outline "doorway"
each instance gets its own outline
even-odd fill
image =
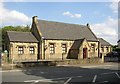
[[[83,59],[86,58],[87,58],[87,48],[83,48]]]

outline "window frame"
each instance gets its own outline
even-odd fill
[[[91,48],[92,52],[93,52],[97,51],[95,49],[95,45],[96,47],[95,43],[93,44],[92,42],[91,46],[92,50]]]
[[[66,54],[67,52],[67,44],[63,43],[61,44],[62,50],[62,54]]]
[[[50,54],[55,54],[55,43],[49,43],[49,50]]]
[[[18,55],[23,55],[24,53],[24,47],[22,46],[18,46]]]
[[[29,48],[29,53],[33,55],[34,53],[35,55],[35,47],[31,46]]]
[[[101,47],[102,52],[104,52],[104,47]]]
[[[106,47],[106,51],[109,52],[109,47]]]

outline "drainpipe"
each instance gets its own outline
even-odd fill
[[[41,40],[41,54],[43,57],[44,60],[45,58],[45,49],[44,51],[45,44],[44,37],[42,37]]]
[[[98,39],[98,57],[100,57],[100,43]]]
[[[43,56],[45,60],[45,40],[43,40],[43,48],[44,52],[43,50]]]

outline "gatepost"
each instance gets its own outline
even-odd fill
[[[102,54],[102,63],[104,63],[104,54]]]
[[[8,51],[6,49],[4,52],[5,57],[5,61],[7,64],[9,59],[8,58]]]

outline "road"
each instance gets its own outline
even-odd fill
[[[45,67],[41,66],[43,67],[32,68],[28,68],[21,71],[21,70],[15,71],[17,70],[9,71],[2,71],[2,78],[3,84],[9,84],[10,82],[14,82],[16,84],[17,81],[17,84],[45,84],[43,83],[47,84],[52,83],[56,84],[57,83],[61,84],[76,83],[76,82],[79,83],[85,82],[96,83],[116,82],[120,82],[120,75],[119,64],[117,63],[107,63],[109,64],[95,65],[89,65],[77,66],[79,65],[75,66],[76,65],[72,66],[59,66],[55,67],[55,66],[48,67],[48,66]]]

